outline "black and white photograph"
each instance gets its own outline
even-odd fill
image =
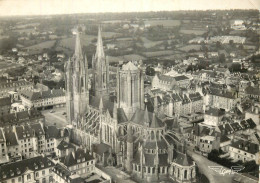
[[[0,0],[0,183],[260,183],[260,38],[260,0],[75,0]]]

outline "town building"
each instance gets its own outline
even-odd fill
[[[10,113],[11,107],[11,98],[9,97],[3,97],[5,98],[0,98],[0,116],[3,116]]]
[[[254,161],[256,159],[256,155],[259,151],[259,145],[257,144],[246,141],[240,140],[236,140],[238,141],[232,141],[232,142],[229,149],[230,155],[230,157],[236,161],[242,160],[240,161],[244,162],[249,161]]]
[[[52,89],[52,90],[36,92],[32,90],[26,90],[22,91],[21,95],[20,95],[22,102],[23,105],[29,108],[38,108],[40,109],[45,108],[56,107],[60,107],[64,106],[66,102],[65,97],[65,90],[63,89]]]
[[[165,75],[155,75],[152,81],[152,88],[158,88],[166,91],[170,91],[174,88],[172,87],[177,87],[175,86],[186,88],[188,85],[190,80],[189,79],[189,78],[184,75],[181,75],[173,77]]]
[[[11,80],[5,83],[1,83],[0,86],[0,97],[9,97],[9,92],[11,91],[15,91],[19,93],[19,95],[22,90],[29,90],[33,89],[33,83],[26,81],[22,80],[18,81],[13,81]]]
[[[55,154],[56,150],[56,149],[61,142],[64,141],[69,142],[69,133],[67,129],[63,129],[63,128],[60,129],[55,126],[46,126],[44,127],[45,135],[45,154],[50,155],[51,155]],[[56,155],[57,157],[57,154]]]
[[[227,111],[229,111],[235,107],[237,103],[241,101],[241,97],[240,99],[237,94],[230,91],[213,88],[210,88],[207,94],[205,103],[206,107],[207,105],[212,107],[224,109]]]
[[[0,118],[0,127],[5,127],[9,126],[22,125],[29,123],[31,124],[39,122],[43,122],[45,121],[45,117],[41,114],[41,112],[35,109],[29,109],[25,111],[11,113],[4,115],[1,117]]]
[[[49,183],[53,182],[53,174],[52,170],[54,166],[54,163],[46,157],[41,156],[37,156],[37,157],[32,158],[7,164],[3,165],[1,165],[0,170],[0,179],[2,183],[16,183],[14,182],[23,183],[33,183],[38,182],[45,183]]]
[[[210,108],[210,109],[205,111],[204,118],[204,124],[208,125],[209,126],[216,126],[220,125],[223,117],[225,113],[226,112],[222,109],[223,110],[216,108]]]

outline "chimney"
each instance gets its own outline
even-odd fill
[[[28,108],[28,115],[31,116],[31,108]]]
[[[69,154],[69,149],[66,149],[66,156],[70,155]]]
[[[252,106],[251,111],[254,112],[254,106]]]
[[[64,137],[64,129],[61,129],[60,132],[61,137]]]
[[[258,114],[259,113],[259,109],[257,105],[255,108],[255,114]]]

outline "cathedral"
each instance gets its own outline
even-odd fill
[[[83,55],[81,46],[79,32],[76,36],[75,52],[65,65],[67,121],[72,125],[71,135],[72,141],[87,148],[93,155],[96,159],[98,164],[105,166],[107,165],[120,167],[131,175],[135,179],[144,182],[156,182],[170,179],[176,182],[187,182],[191,183],[196,181],[196,166],[194,161],[187,155],[185,147],[185,141],[182,135],[182,130],[176,120],[159,114],[155,104],[153,112],[148,110],[148,105],[145,101],[144,90],[144,72],[141,65],[137,65],[130,61],[122,66],[117,68],[116,79],[116,97],[110,97],[109,78],[109,64],[104,51],[101,32],[101,28],[99,26],[96,51],[92,58],[92,69],[93,77],[89,78],[89,71],[87,58]],[[156,103],[157,96],[153,101]]]

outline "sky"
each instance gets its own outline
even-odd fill
[[[186,10],[196,10],[219,9],[256,9],[260,10],[260,0],[0,0],[0,16],[27,15],[41,15],[62,14],[85,13],[113,12],[134,12],[157,11],[163,11]]]

